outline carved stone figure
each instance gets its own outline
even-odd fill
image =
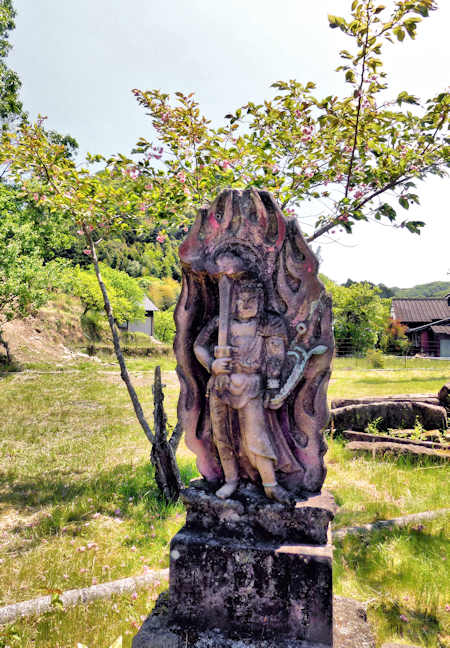
[[[170,590],[166,613],[152,613],[133,642],[133,648],[156,648],[163,645],[222,648],[236,645],[272,648],[302,646],[333,647],[332,549],[327,531],[336,511],[333,497],[325,491],[320,492],[325,476],[323,456],[326,449],[322,431],[329,418],[326,396],[334,345],[331,318],[331,301],[317,275],[318,263],[294,220],[286,219],[269,192],[253,190],[224,190],[210,206],[201,209],[179,252],[183,270],[183,288],[175,311],[177,331],[174,345],[181,388],[177,414],[188,446],[195,452],[202,479],[193,480],[180,494],[186,507],[186,522],[170,543]]]
[[[221,499],[231,497],[243,480],[260,483],[268,497],[288,505],[294,494],[319,491],[325,477],[323,457],[326,447],[321,431],[328,420],[326,391],[334,345],[331,324],[331,302],[317,276],[318,262],[293,220],[286,220],[269,192],[252,190],[227,190],[221,193],[211,206],[200,210],[195,222],[179,251],[183,269],[183,287],[175,313],[177,328],[175,345],[181,388],[178,415],[185,433],[187,445],[196,453],[199,470]]]

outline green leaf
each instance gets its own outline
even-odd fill
[[[406,221],[401,225],[404,226],[412,233],[421,234],[420,229],[426,225],[423,221]]]
[[[400,27],[396,27],[393,31],[399,41],[401,42],[404,40],[405,36],[404,30]]]
[[[424,5],[418,5],[415,10],[421,15],[424,17],[428,17],[429,13],[428,8]]]
[[[382,216],[387,217],[391,222],[395,221],[396,217],[396,212],[394,208],[387,203],[383,203],[377,210],[378,211],[376,212]]]
[[[384,5],[380,5],[378,6],[377,6],[374,13],[377,14],[378,14],[386,8]]]
[[[355,74],[353,70],[347,70],[347,72],[345,74],[345,78],[347,82],[354,83],[356,79]]]
[[[405,209],[409,209],[409,202],[406,197],[402,196],[400,196],[399,200],[399,204]]]
[[[407,103],[417,105],[421,104],[420,103],[419,99],[413,95],[408,94],[406,91],[401,91],[403,92],[400,92],[397,98],[397,102],[400,106],[403,103]]]
[[[329,26],[333,29],[338,27],[339,26],[338,21],[336,16],[329,14],[328,16]]]

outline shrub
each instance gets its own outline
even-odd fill
[[[366,356],[370,364],[374,368],[383,368],[385,364],[385,359],[383,354],[380,349],[371,349],[367,351]]]
[[[162,342],[169,344],[172,344],[174,339],[175,333],[175,323],[173,317],[173,310],[168,310],[162,311],[155,312],[154,316],[155,332],[155,337]]]

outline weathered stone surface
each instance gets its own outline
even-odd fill
[[[249,543],[235,538],[217,538],[209,534],[182,529],[172,540],[170,554],[170,616],[179,625],[203,630],[217,628],[241,637],[255,638],[268,637],[280,637],[307,640],[331,646],[332,618],[332,553],[331,546],[281,544],[273,541]]]
[[[383,442],[374,442],[352,441],[345,447],[349,450],[355,453],[361,454],[384,455],[388,454],[397,455],[408,455],[416,457],[420,456],[433,458],[438,461],[450,461],[450,453],[445,452],[410,444],[393,443]]]
[[[344,439],[351,441],[376,442],[390,442],[399,444],[410,445],[412,444],[417,446],[434,449],[449,449],[448,445],[439,442],[427,441],[423,441],[409,438],[403,435],[401,437],[378,434],[372,434],[350,430],[346,430],[341,433]],[[439,432],[435,431],[432,438],[440,438]],[[414,430],[410,430],[411,434]]]
[[[199,210],[196,220],[179,249],[183,275],[182,289],[174,315],[177,330],[174,345],[181,388],[177,415],[185,434],[186,445],[196,454],[199,472],[218,489],[224,500],[231,495],[241,479],[260,484],[269,498],[287,504],[291,493],[296,495],[303,491],[320,492],[326,473],[323,457],[326,450],[323,434],[329,415],[326,393],[334,347],[330,298],[318,276],[318,260],[300,232],[295,219],[286,219],[273,196],[268,191],[253,189],[226,189],[208,206]]]
[[[144,623],[139,632],[133,641],[132,648],[324,648],[323,644],[312,643],[308,641],[278,638],[274,639],[245,639],[228,637],[217,629],[201,632],[183,629],[173,624],[169,618],[168,611],[168,596],[165,592],[159,598],[152,613]],[[333,606],[334,613],[333,622],[333,648],[375,648],[375,642],[373,634],[367,621],[364,609],[357,601],[340,597],[334,597]]]
[[[413,428],[417,417],[425,429],[447,429],[448,422],[445,408],[420,402],[406,402],[382,401],[374,403],[351,405],[331,410],[331,419],[335,429],[339,431],[349,429],[360,431],[364,431],[368,424],[378,418],[382,419],[380,423],[381,429],[385,430],[390,429]]]
[[[183,490],[181,495],[187,509],[186,528],[201,531],[213,531],[217,537],[233,537],[250,543],[268,539],[294,543],[326,544],[329,524],[336,512],[336,505],[330,493],[326,491],[297,500],[294,506],[290,508],[268,499],[257,486],[250,483],[241,484],[233,499],[223,500],[217,497],[210,489],[206,480],[193,480],[190,487]]]
[[[360,602],[351,599],[335,596],[333,602],[333,648],[375,648],[375,641],[373,633],[367,621],[367,616],[364,608]]]

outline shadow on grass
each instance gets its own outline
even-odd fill
[[[448,590],[450,579],[445,560],[448,549],[448,539],[445,530],[445,521],[441,520],[441,529],[435,532],[427,532],[422,525],[392,530],[381,530],[368,535],[348,536],[335,543],[334,564],[334,577],[336,585],[350,579],[356,588],[371,600],[370,611],[376,618],[381,640],[398,637],[413,643],[430,646],[440,646],[438,635],[444,631],[443,625],[445,612],[442,594]]]
[[[117,519],[133,519],[134,524],[147,526],[150,519],[157,518],[164,521],[176,509],[182,510],[182,503],[167,503],[161,495],[155,482],[153,465],[149,464],[139,465],[121,464],[108,471],[101,472],[90,479],[68,481],[60,476],[45,475],[37,481],[18,481],[11,485],[6,482],[0,483],[0,502],[14,506],[19,512],[22,507],[29,514],[31,509],[38,511],[44,506],[53,506],[47,515],[35,522],[28,525],[17,526],[13,531],[19,535],[32,536],[36,541],[40,538],[57,534],[67,525],[88,520],[94,515],[102,515]],[[193,460],[183,458],[178,462],[182,481],[185,485],[198,474]]]

